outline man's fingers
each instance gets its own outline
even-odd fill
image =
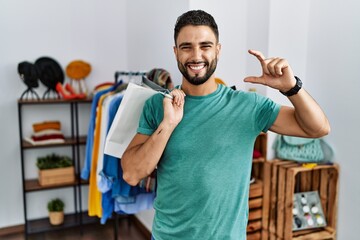
[[[175,105],[180,106],[183,104],[184,104],[184,100],[185,94],[182,90],[176,89],[174,89],[171,93],[172,96],[174,97],[173,102]]]
[[[257,84],[265,84],[264,79],[260,77],[253,76],[249,76],[249,77],[244,78],[244,82],[252,83]]]
[[[250,50],[252,49],[248,50],[249,53],[254,56],[261,62],[265,60],[265,58],[263,54],[262,53],[262,52],[255,50]]]
[[[270,61],[266,60],[267,64],[267,68],[269,72],[273,77],[277,77],[282,75],[283,73],[283,69],[289,66],[286,60],[281,58],[272,58]]]
[[[258,59],[260,63],[264,74],[269,74],[267,75],[271,74],[268,69],[267,64],[271,59],[265,59],[264,55],[259,51],[255,50],[248,50],[249,53],[254,56]]]

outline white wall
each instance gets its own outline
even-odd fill
[[[360,4],[357,0],[301,0],[292,1],[280,0],[254,1],[248,0],[239,1],[229,0],[220,3],[214,0],[169,1],[160,0],[150,2],[145,0],[125,1],[109,1],[105,4],[99,1],[52,1],[51,5],[44,0],[34,0],[28,3],[24,0],[0,0],[0,80],[4,85],[0,100],[1,112],[6,114],[0,119],[1,131],[0,142],[1,162],[0,175],[0,187],[1,191],[0,206],[0,227],[15,225],[23,223],[22,203],[16,101],[25,88],[17,76],[16,69],[17,63],[23,60],[33,60],[43,55],[54,56],[63,66],[75,58],[83,58],[92,63],[94,70],[88,80],[90,86],[101,80],[112,80],[114,71],[119,69],[144,70],[154,67],[164,67],[171,72],[176,83],[181,82],[172,51],[173,41],[173,27],[177,16],[188,9],[196,9],[201,8],[212,13],[217,20],[220,30],[220,41],[223,45],[217,75],[231,85],[236,85],[243,90],[249,88],[241,82],[245,76],[259,73],[257,62],[245,52],[249,48],[262,50],[266,56],[281,56],[287,58],[296,74],[300,76],[304,82],[304,86],[320,104],[327,114],[332,126],[332,132],[327,138],[336,150],[336,160],[341,165],[338,231],[338,239],[357,239],[356,229],[360,210],[354,207],[360,200],[358,168],[360,169],[356,144],[360,129],[356,126],[360,119],[358,103],[360,73],[357,59],[360,54],[360,21],[357,15]],[[283,104],[288,104],[288,100],[275,91],[260,87],[258,91]],[[149,228],[151,225],[151,212],[138,214]],[[78,13],[79,8],[85,9]],[[82,19],[80,24],[76,19]]]
[[[174,42],[173,33],[173,28],[176,21],[176,17],[188,9],[188,1],[178,0],[169,1],[165,0],[147,1],[149,0],[133,0],[127,2],[127,12],[128,28],[127,33],[128,63],[129,69],[149,70],[155,68],[163,68],[170,72],[172,78],[175,84],[181,84],[181,75],[178,70],[177,65],[173,51]]]
[[[126,1],[107,0],[105,5],[103,1],[95,0],[81,0],[77,1],[65,0],[55,0],[51,1],[41,0],[0,0],[0,82],[2,86],[0,105],[1,116],[0,120],[1,130],[0,141],[1,163],[0,174],[1,178],[0,185],[1,192],[0,203],[0,228],[24,223],[22,201],[20,156],[17,107],[17,100],[26,88],[17,74],[17,64],[25,60],[33,62],[38,58],[44,56],[49,56],[57,60],[64,69],[71,60],[80,59],[88,61],[92,66],[92,72],[86,81],[90,90],[97,83],[108,81],[114,81],[114,71],[127,69],[126,8]],[[43,192],[29,195],[33,204],[30,208],[29,217],[35,217],[47,215],[45,202],[48,197]],[[50,118],[43,112],[36,110],[26,112],[25,134],[30,134],[31,123],[40,119]],[[33,152],[26,151],[29,168],[33,166],[36,156]],[[61,111],[50,117],[58,117],[64,120],[64,130],[68,125]],[[71,210],[71,199],[66,199],[67,211]],[[41,86],[36,91],[42,96],[45,87]],[[26,172],[30,177],[36,174],[34,167],[31,171]],[[55,195],[52,190],[51,194]]]
[[[333,130],[326,139],[334,146],[336,153],[336,160],[340,165],[340,185],[338,215],[338,239],[358,239],[356,231],[359,221],[356,216],[360,214],[359,208],[355,208],[354,204],[360,201],[360,189],[358,185],[359,179],[357,172],[360,167],[356,143],[360,130],[357,126],[360,119],[360,111],[357,103],[360,89],[358,64],[357,57],[360,53],[360,21],[357,13],[360,8],[360,2],[351,0],[343,1],[291,1],[273,0],[271,6],[269,50],[270,55],[286,56],[292,65],[294,72],[304,80],[304,86],[322,107],[328,116]],[[275,91],[268,90],[268,96],[285,104],[289,103]]]
[[[247,11],[247,1],[240,1],[226,0],[222,1],[210,0],[192,0],[190,3],[190,9],[196,10],[201,9],[210,13],[211,13],[217,22],[219,30],[219,41],[222,46],[218,66],[215,75],[223,80],[230,86],[234,85],[238,88],[244,88],[243,80],[246,66],[244,63],[247,55],[246,50],[246,40],[247,27],[246,23]]]
[[[354,206],[360,202],[359,172],[360,166],[358,139],[360,132],[359,124],[360,120],[359,96],[360,88],[360,76],[358,56],[360,55],[360,20],[359,16],[360,2],[355,0],[335,1],[311,1],[308,47],[307,56],[307,77],[310,81],[308,86],[328,115],[332,126],[332,132],[328,139],[336,149],[336,161],[340,163],[340,191],[338,219],[338,228],[339,232],[338,239],[358,239],[358,233],[360,209]]]

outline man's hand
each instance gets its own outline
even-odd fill
[[[287,92],[288,91],[295,86],[296,82],[293,72],[291,68],[286,59],[275,57],[266,59],[263,54],[259,51],[253,50],[249,50],[248,52],[259,60],[262,68],[262,76],[259,77],[251,76],[245,78],[243,82],[248,82],[257,84],[261,84],[279,90],[283,92]]]
[[[173,96],[173,100],[166,97],[164,97],[163,105],[164,109],[164,117],[163,122],[175,127],[176,127],[183,117],[183,111],[185,100],[185,94],[182,90],[176,89],[175,89],[169,94]]]

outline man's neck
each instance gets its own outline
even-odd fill
[[[185,94],[193,96],[204,96],[212,93],[216,91],[218,87],[214,77],[209,78],[204,84],[198,85],[193,85],[189,83],[186,79],[183,79],[182,82],[181,88],[185,93]]]

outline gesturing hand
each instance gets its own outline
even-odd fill
[[[278,90],[285,92],[289,90],[295,86],[296,80],[294,77],[293,72],[289,64],[286,59],[275,57],[269,58],[265,58],[263,54],[259,51],[253,50],[249,50],[248,52],[259,60],[262,68],[262,76],[258,77],[254,76],[245,77],[244,82],[248,82],[252,83],[265,85]]]

